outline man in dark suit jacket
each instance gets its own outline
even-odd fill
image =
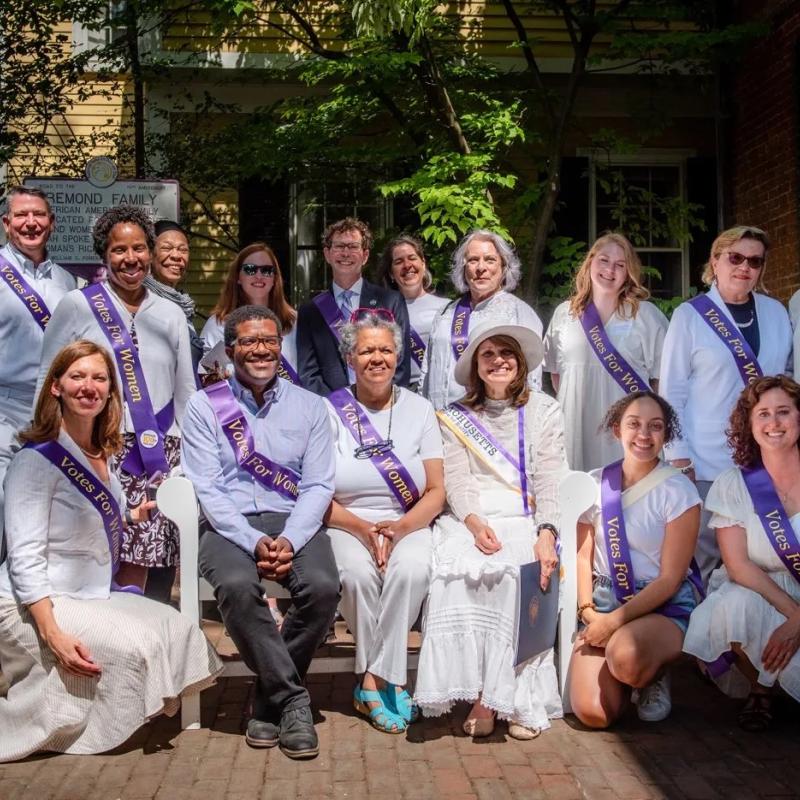
[[[403,342],[409,341],[409,320],[405,301],[400,293],[380,287],[363,279],[362,271],[369,258],[372,236],[368,226],[360,220],[349,217],[329,225],[324,234],[324,256],[332,271],[333,286],[299,308],[297,328],[298,368],[302,386],[319,395],[324,396],[353,382],[347,366],[339,351],[339,341],[331,325],[349,321],[350,313],[358,308],[385,308],[391,311],[402,330]],[[410,378],[410,351],[406,347],[398,361],[395,382],[402,386],[408,386]]]

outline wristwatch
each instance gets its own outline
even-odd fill
[[[556,542],[559,538],[559,534],[557,528],[553,524],[549,523],[541,523],[537,528],[537,535],[543,530],[548,530],[552,532]]]

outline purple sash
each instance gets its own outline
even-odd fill
[[[144,473],[151,476],[159,472],[167,474],[170,469],[165,455],[163,434],[159,427],[149,394],[138,352],[127,329],[124,325],[104,285],[95,284],[85,287],[82,291],[99,325],[112,347],[122,383],[126,402],[131,415],[137,447]]]
[[[459,300],[455,308],[454,314],[451,326],[451,346],[454,357],[457,360],[466,348],[468,342],[469,322],[471,314],[471,306],[469,294],[465,293]]]
[[[580,322],[589,345],[602,366],[626,394],[636,392],[648,391],[650,387],[636,372],[633,368],[612,344],[606,332],[594,303],[590,301],[584,310],[580,318]]]
[[[784,507],[775,490],[772,480],[764,467],[762,466],[752,469],[742,468],[741,473],[757,514],[761,522],[770,544],[790,574],[796,581],[800,582],[800,545]]]
[[[425,342],[417,331],[410,325],[409,326],[410,352],[411,356],[418,367],[422,366],[426,348]]]
[[[123,521],[119,506],[115,498],[107,491],[99,477],[90,469],[86,468],[79,462],[56,440],[26,446],[36,450],[58,468],[76,489],[80,495],[89,501],[102,518],[111,556],[111,590],[142,594],[138,586],[131,585],[119,586],[114,579],[120,567],[120,552],[122,539]]]
[[[421,496],[408,471],[400,462],[392,450],[382,454],[370,456],[369,460],[375,467],[390,490],[406,511],[410,509]],[[332,392],[327,398],[356,443],[359,443],[359,425],[364,446],[376,444],[382,440],[360,405],[346,387]]]
[[[730,353],[746,387],[763,374],[756,356],[736,326],[707,295],[703,294],[695,297],[688,301],[711,329],[723,343]]]
[[[313,302],[315,303],[323,317],[329,329],[337,342],[341,341],[340,329],[346,322],[339,307],[338,307],[331,291],[325,291],[313,297]]]
[[[622,504],[622,460],[604,467],[601,474],[601,497],[602,517],[606,551],[613,589],[619,603],[624,604],[636,594],[636,584],[625,526]],[[677,618],[688,618],[687,610],[668,601],[653,611],[668,617]],[[690,564],[689,579],[702,599],[705,595],[698,566],[694,558]]]
[[[241,408],[233,394],[227,381],[220,381],[204,389],[210,401],[216,417],[234,453],[238,465],[247,472],[268,491],[272,491],[293,502],[298,498],[301,475],[286,467],[281,466],[256,450],[253,437]]]
[[[37,324],[44,331],[51,317],[51,313],[42,297],[31,287],[12,263],[0,255],[0,275],[9,286],[13,292],[25,306]]]
[[[281,355],[277,372],[278,376],[297,386],[302,386],[300,379],[298,374],[285,357]]]
[[[452,403],[450,407],[455,409],[467,419],[477,432],[487,443],[509,463],[518,474],[522,496],[524,512],[526,516],[532,516],[529,498],[526,468],[524,429],[524,407],[518,407],[518,458],[514,457],[502,444],[483,424],[477,416],[473,414],[471,410],[459,403]]]

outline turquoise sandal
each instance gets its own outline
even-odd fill
[[[412,724],[418,721],[420,717],[420,712],[419,708],[413,701],[407,690],[393,684],[387,683],[382,693],[385,705],[393,712],[403,718],[407,724]],[[399,687],[401,691],[396,691]]]
[[[404,733],[407,727],[406,719],[387,708],[384,697],[380,692],[364,690],[359,684],[354,689],[353,697],[355,710],[367,717],[373,727],[382,732],[393,734],[399,734]],[[370,708],[366,703],[375,702],[381,703],[378,707]]]

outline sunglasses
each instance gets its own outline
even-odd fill
[[[245,263],[241,265],[240,270],[247,276],[254,276],[259,272],[262,276],[269,277],[275,275],[275,265],[258,265],[251,263]]]
[[[360,307],[351,312],[349,323],[356,323],[368,317],[372,316],[384,321],[395,323],[395,317],[391,310],[384,308],[378,308]]]
[[[726,251],[727,258],[730,264],[734,266],[738,266],[746,262],[753,269],[758,270],[764,267],[765,261],[765,256],[746,256],[735,251]]]

